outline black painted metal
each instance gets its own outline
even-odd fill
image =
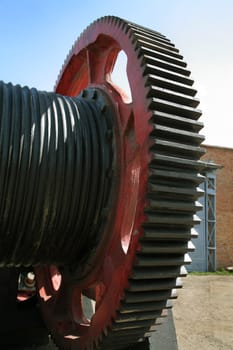
[[[84,91],[82,95],[74,98],[61,96],[54,93],[40,92],[35,89],[31,89],[1,82],[0,87],[0,241],[0,266],[26,266],[44,263],[63,264],[82,260],[87,253],[98,243],[104,222],[103,211],[108,203],[111,184],[108,174],[112,167],[113,151],[111,136],[112,132],[112,109],[107,98],[101,90],[91,89]]]

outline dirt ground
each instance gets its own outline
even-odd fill
[[[178,299],[174,302],[173,314],[176,330],[178,345],[178,350],[233,350],[233,273],[232,276],[214,275],[200,276],[190,275],[183,279],[183,289],[180,290]]]
[[[219,275],[198,276],[190,275],[182,280],[184,288],[179,290],[178,299],[174,301],[173,314],[178,345],[178,350],[233,350],[233,273],[232,276],[217,276]],[[57,348],[52,345],[45,346],[47,347],[28,348],[23,350],[53,350]],[[170,347],[162,347],[162,350],[172,349]],[[157,350],[156,346],[151,346],[152,350]]]

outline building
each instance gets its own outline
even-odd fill
[[[205,145],[206,153],[202,160],[206,162],[202,173],[205,177],[205,181],[201,186],[205,194],[200,200],[203,205],[203,210],[197,214],[202,218],[202,223],[195,228],[199,233],[199,237],[193,241],[196,248],[196,252],[190,254],[193,261],[189,269],[194,271],[212,271],[224,267],[233,266],[233,149],[229,148]]]

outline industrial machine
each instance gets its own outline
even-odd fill
[[[0,260],[1,264],[0,277],[1,343],[11,345],[46,343],[49,333],[59,349],[85,350],[98,349],[136,349],[139,343],[144,342],[159,325],[176,294],[176,289],[181,286],[179,278],[187,274],[183,265],[190,263],[188,252],[194,249],[191,239],[197,235],[193,228],[199,221],[196,213],[200,208],[198,201],[201,191],[198,187],[203,180],[200,174],[203,136],[198,134],[203,126],[198,120],[201,115],[192,79],[182,56],[172,43],[162,34],[116,17],[108,16],[95,21],[83,32],[72,48],[61,71],[54,92],[46,92],[10,84],[0,83],[0,193]],[[112,72],[118,56],[122,50],[127,57],[127,74],[130,90],[128,94],[112,80]]]

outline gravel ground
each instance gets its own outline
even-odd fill
[[[183,280],[183,289],[179,291],[179,296],[174,304],[173,315],[175,324],[179,350],[233,350],[233,273],[232,276],[214,275],[200,276],[190,275]]]

